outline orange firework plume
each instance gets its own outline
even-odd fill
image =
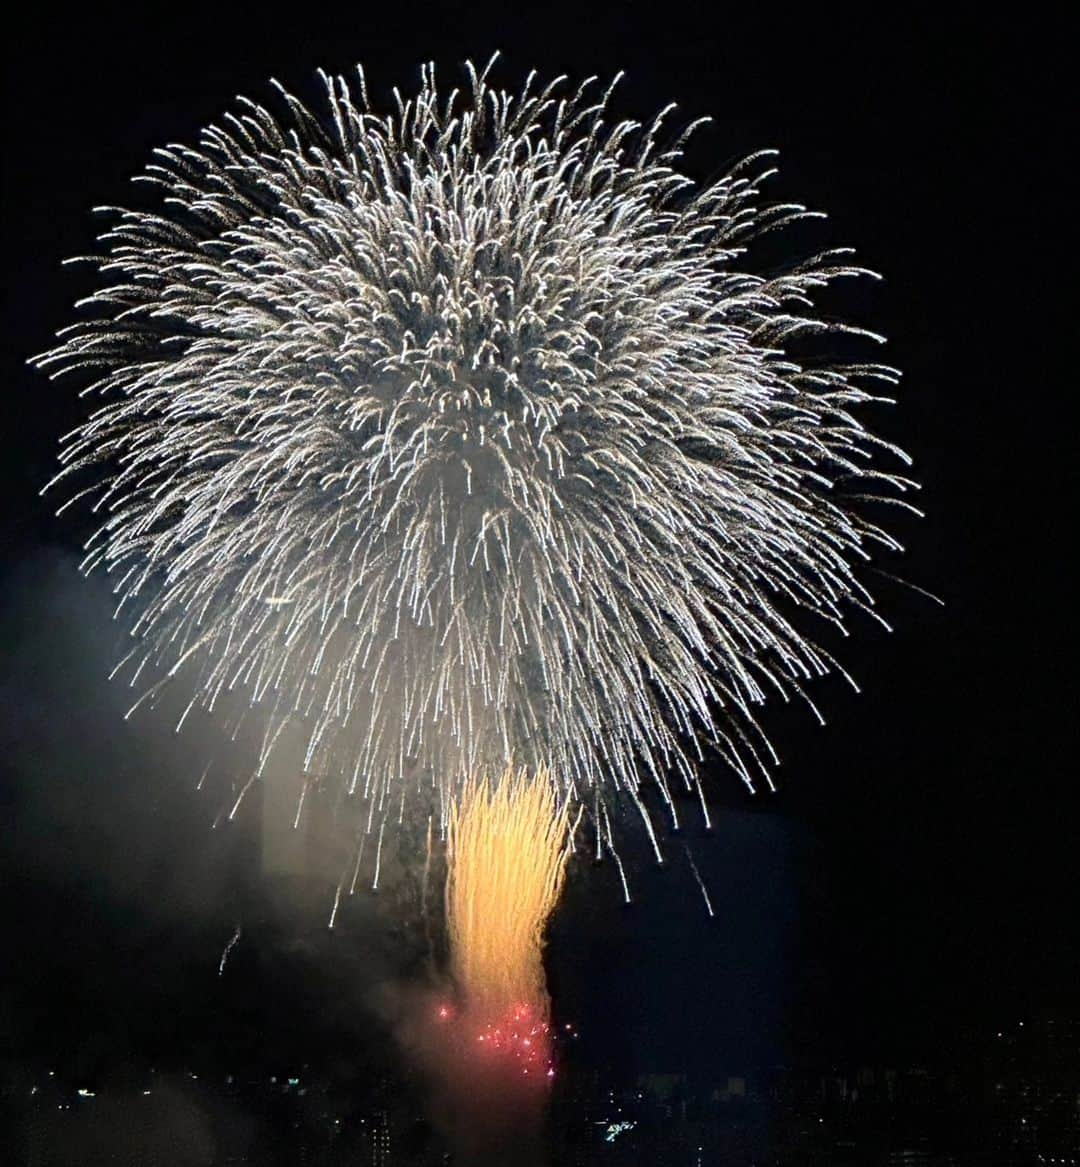
[[[562,891],[568,855],[568,806],[557,794],[549,773],[542,769],[534,775],[509,765],[498,780],[470,779],[451,809],[446,897],[452,973],[464,1001],[467,1018],[478,1043],[508,1051],[523,1061],[525,1072],[548,1067],[548,1037],[549,1003],[542,961],[545,927]]]

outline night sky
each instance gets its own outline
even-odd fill
[[[702,180],[763,145],[782,151],[771,194],[830,212],[796,240],[804,250],[848,243],[886,280],[834,290],[823,307],[889,336],[885,359],[904,370],[899,407],[880,413],[875,426],[914,454],[927,518],[896,521],[906,553],[880,566],[946,601],[944,607],[885,577],[875,586],[893,635],[858,619],[840,657],[863,691],[830,680],[812,691],[829,724],[821,729],[806,708],[770,707],[762,719],[783,758],[777,793],[749,797],[734,776],[714,767],[715,830],[670,840],[664,869],[631,847],[635,904],[623,907],[612,868],[577,867],[553,929],[548,962],[557,1016],[575,1019],[591,1057],[627,1071],[747,1067],[793,1059],[947,1063],[962,1056],[971,1035],[1044,1009],[1077,1009],[1080,957],[1074,781],[1075,665],[1067,645],[1074,593],[1075,430],[1062,420],[1076,392],[1059,371],[1055,267],[1070,260],[1048,202],[1068,159],[1065,145],[1046,153],[1061,106],[1051,28],[874,17],[843,24],[825,15],[785,28],[777,9],[758,19],[722,17],[722,5],[674,5],[601,15],[480,17],[473,5],[379,15],[352,5],[353,18],[312,23],[302,8],[285,23],[255,9],[249,21],[182,10],[168,23],[85,16],[62,22],[34,13],[7,44],[3,197],[6,453],[0,580],[0,888],[4,920],[0,1041],[19,1060],[79,1057],[91,1072],[126,1059],[273,1058],[282,1050],[346,1061],[375,1028],[364,986],[394,972],[393,906],[352,903],[333,935],[326,932],[327,888],[275,910],[265,904],[249,823],[211,830],[218,804],[194,791],[208,741],[171,738],[155,715],[122,721],[127,695],[106,683],[119,640],[105,583],[75,573],[86,514],[56,518],[37,492],[53,471],[57,438],[82,416],[72,382],[51,384],[23,364],[48,345],[93,277],[60,261],[93,250],[94,204],[125,204],[153,146],[192,139],[239,94],[268,99],[268,77],[314,100],[316,67],[339,72],[362,60],[376,106],[416,84],[419,62],[433,58],[448,89],[463,60],[503,52],[494,80],[514,91],[527,74],[627,75],[613,102],[619,116],[646,116],[675,99],[684,118],[714,117],[692,142],[686,168]],[[240,919],[247,927],[226,977],[217,977],[222,948]],[[708,919],[683,846],[689,844],[718,910]]]

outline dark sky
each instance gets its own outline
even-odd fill
[[[701,178],[762,145],[782,150],[774,193],[830,212],[807,245],[853,244],[886,281],[835,294],[825,307],[889,335],[888,360],[905,370],[900,404],[879,425],[915,455],[927,519],[899,524],[908,552],[886,567],[947,601],[944,609],[884,579],[878,593],[895,633],[858,623],[842,657],[864,692],[819,685],[826,728],[798,709],[770,709],[764,719],[784,759],[777,794],[746,798],[734,777],[716,774],[717,828],[689,839],[719,911],[708,920],[678,839],[663,871],[632,854],[638,903],[622,908],[611,870],[576,872],[553,933],[550,965],[558,1009],[576,1018],[595,1049],[639,1068],[744,1064],[783,1057],[951,1059],[967,1032],[1048,1007],[1076,1007],[1080,965],[1073,757],[1077,697],[1070,651],[1076,431],[1062,420],[1076,393],[1061,375],[1054,319],[1070,251],[1049,203],[1068,161],[1066,146],[1049,149],[1062,106],[1053,31],[1029,14],[1017,25],[883,17],[868,5],[853,23],[823,15],[789,27],[772,7],[761,18],[729,17],[712,4],[621,7],[618,16],[478,15],[474,6],[391,7],[390,18],[351,4],[351,19],[310,23],[306,10],[281,23],[265,8],[244,21],[182,9],[171,22],[31,16],[7,44],[3,199],[6,440],[0,591],[3,953],[10,977],[0,1020],[28,1059],[71,1045],[152,1055],[237,1039],[246,1024],[305,1031],[314,1043],[350,1021],[331,966],[352,968],[363,926],[342,929],[310,965],[274,963],[272,942],[236,953],[255,991],[224,991],[215,973],[222,946],[255,893],[242,842],[209,830],[214,815],[192,790],[202,759],[121,715],[125,703],[105,682],[116,640],[104,587],[74,575],[82,519],[56,520],[36,492],[52,472],[56,440],[81,414],[70,385],[50,385],[22,363],[48,345],[89,278],[59,261],[93,249],[93,204],[123,203],[154,145],[190,140],[239,93],[262,99],[270,75],[313,99],[315,69],[365,64],[376,102],[415,83],[419,61],[434,59],[448,83],[464,58],[504,53],[497,79],[514,89],[532,67],[547,75],[627,72],[615,111],[641,117],[676,99],[685,117],[713,116],[692,147],[687,166]]]

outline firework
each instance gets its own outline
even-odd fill
[[[108,570],[136,640],[125,665],[142,701],[183,673],[194,703],[215,710],[239,690],[266,727],[257,778],[289,723],[303,726],[307,773],[343,772],[348,790],[372,801],[375,828],[404,813],[408,790],[435,789],[444,830],[456,791],[475,774],[498,773],[513,759],[534,775],[544,766],[564,795],[596,808],[598,840],[611,842],[611,821],[599,792],[627,794],[657,845],[641,792],[651,782],[677,823],[672,781],[701,793],[694,765],[707,741],[752,785],[773,757],[756,719],[768,692],[786,699],[838,665],[811,639],[813,619],[843,627],[849,611],[872,609],[859,569],[894,539],[867,516],[866,499],[898,499],[913,483],[879,466],[877,455],[905,456],[864,427],[861,410],[897,379],[891,368],[814,360],[802,340],[824,331],[860,332],[816,317],[811,296],[836,279],[865,273],[838,250],[767,276],[754,273],[746,249],[755,236],[809,215],[801,206],[765,202],[761,155],[700,189],[677,171],[685,135],[667,135],[664,112],[649,123],[606,123],[607,95],[530,80],[515,98],[470,68],[467,94],[440,98],[430,66],[417,93],[388,117],[371,112],[363,81],[323,76],[326,102],[313,112],[282,90],[280,117],[247,100],[194,146],[167,145],[141,178],[159,193],[152,210],[116,210],[96,263],[105,284],[39,365],[52,373],[95,368],[103,404],[63,442],[60,479],[72,498],[89,496],[102,523],[89,542],[84,566]]]
[[[567,811],[546,772],[531,776],[525,771],[508,768],[496,782],[474,780],[466,785],[452,808],[450,818],[446,904],[452,974],[466,1005],[466,1028],[474,1032],[478,1053],[507,1054],[519,1061],[526,1073],[549,1069],[549,1005],[541,959],[545,927],[560,895],[569,852]]]

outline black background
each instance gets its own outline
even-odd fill
[[[202,758],[120,716],[127,703],[105,683],[115,643],[102,581],[81,582],[73,570],[86,516],[58,519],[37,492],[53,471],[57,437],[82,415],[71,384],[51,384],[23,365],[68,319],[90,276],[59,261],[93,249],[93,206],[138,198],[128,181],[160,143],[191,140],[240,93],[269,101],[268,77],[315,101],[315,70],[365,65],[376,105],[416,85],[420,61],[435,60],[446,89],[461,80],[460,62],[503,51],[494,80],[514,90],[530,69],[577,78],[626,70],[614,112],[642,118],[674,99],[683,118],[714,117],[693,141],[686,167],[701,179],[762,145],[782,151],[773,193],[830,212],[800,246],[850,244],[886,281],[838,291],[824,305],[890,337],[885,358],[905,371],[899,405],[875,424],[915,455],[926,519],[897,523],[908,553],[884,567],[942,597],[945,608],[884,579],[875,585],[893,635],[858,620],[842,655],[864,692],[829,683],[814,690],[829,725],[798,709],[769,709],[764,721],[784,759],[777,794],[748,797],[733,776],[716,773],[717,829],[688,837],[718,909],[709,921],[677,839],[665,869],[631,852],[637,903],[624,909],[610,868],[577,870],[554,929],[549,961],[557,1012],[578,1022],[595,1058],[640,1069],[746,1065],[789,1057],[950,1062],[962,1056],[970,1035],[1048,1008],[1076,1009],[1079,962],[1073,756],[1076,698],[1072,658],[1074,429],[1066,419],[1076,388],[1062,372],[1062,293],[1074,254],[1053,207],[1075,145],[1056,125],[1064,107],[1055,31],[1029,7],[1018,21],[886,16],[867,4],[855,15],[734,15],[713,4],[480,13],[474,5],[390,6],[328,20],[308,10],[177,10],[173,16],[27,14],[7,42],[3,211],[5,439],[2,572],[2,853],[4,1025],[16,1058],[79,1058],[92,1071],[127,1056],[226,1061],[241,1046],[255,1058],[284,1047],[347,1054],[367,1024],[333,970],[362,964],[368,910],[357,906],[327,941],[323,889],[315,889],[310,927],[322,946],[304,976],[254,934],[237,948],[234,979],[216,977],[221,950],[257,883],[241,845],[208,828],[215,810],[192,792]]]

